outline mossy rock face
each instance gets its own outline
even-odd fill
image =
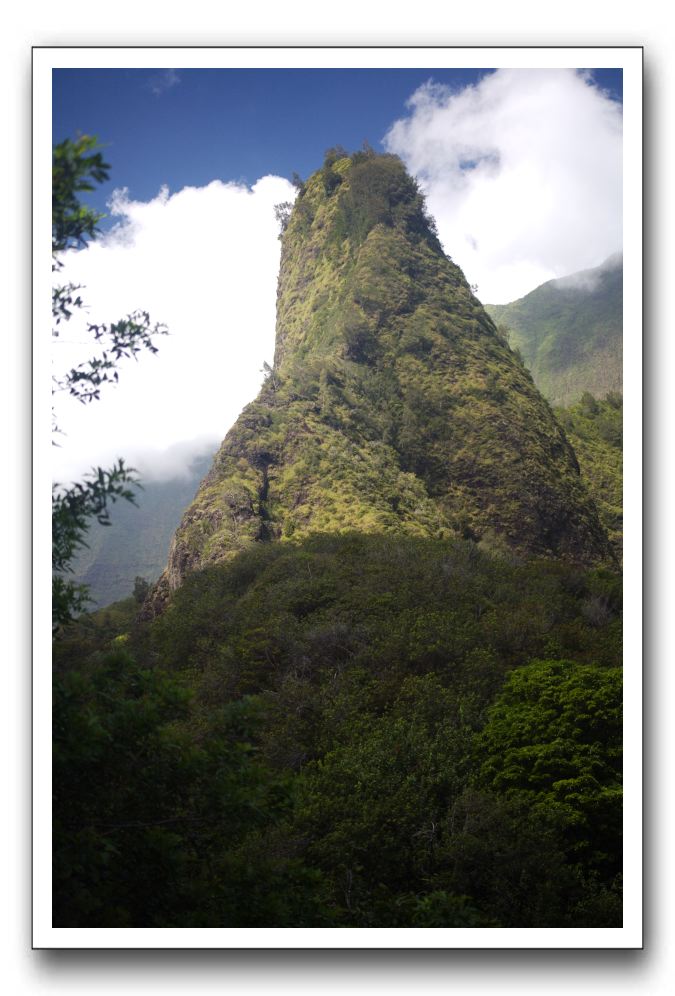
[[[278,292],[275,368],[256,401],[247,407],[225,439],[206,478],[175,535],[161,587],[175,590],[186,574],[209,563],[226,560],[256,541],[295,541],[313,533],[350,530],[435,537],[458,535],[530,555],[560,557],[586,565],[612,558],[612,552],[566,436],[526,369],[505,343],[459,269],[442,250],[416,184],[397,157],[361,153],[331,161],[304,184],[283,236]]]

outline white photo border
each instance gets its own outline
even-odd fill
[[[643,611],[642,476],[643,348],[643,52],[641,47],[430,47],[281,47],[130,47],[42,47],[33,48],[33,455],[33,948],[40,949],[635,949],[643,946],[643,714]],[[50,567],[51,421],[51,257],[47,226],[51,216],[52,70],[62,68],[163,68],[174,65],[186,68],[585,68],[623,69],[623,179],[624,279],[623,325],[632,331],[624,340],[624,922],[621,928],[267,928],[53,928],[51,920],[51,571]]]

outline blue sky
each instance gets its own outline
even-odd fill
[[[112,176],[90,199],[97,211],[109,213],[101,236],[85,250],[69,254],[61,277],[82,286],[87,309],[76,316],[54,346],[57,369],[68,369],[91,355],[85,321],[112,321],[141,308],[170,328],[157,356],[144,355],[120,371],[120,383],[87,409],[61,396],[58,421],[67,434],[67,444],[53,452],[55,480],[75,479],[91,465],[108,465],[121,454],[145,473],[164,476],[184,467],[190,452],[219,443],[243,406],[258,392],[262,365],[274,356],[276,285],[281,250],[273,206],[296,196],[289,180],[295,170],[304,178],[321,166],[325,150],[338,143],[351,152],[366,140],[376,149],[397,153],[421,184],[445,251],[462,269],[483,303],[504,303],[519,298],[544,281],[596,266],[622,248],[622,141],[621,72],[566,69],[509,69],[189,70],[177,69],[56,70],[53,77],[53,141],[83,133],[98,135]]]
[[[148,200],[165,184],[173,191],[188,185],[201,186],[217,178],[251,184],[267,173],[290,178],[294,170],[304,177],[320,167],[325,149],[339,143],[352,152],[366,140],[378,150],[389,127],[406,113],[406,100],[429,79],[458,91],[478,82],[491,69],[316,69],[250,70],[236,69],[62,69],[53,71],[53,139],[55,143],[78,132],[97,135],[112,166],[111,178],[90,200],[102,213],[114,187],[126,186],[134,199]],[[620,70],[592,70],[598,85],[621,100],[623,78]]]

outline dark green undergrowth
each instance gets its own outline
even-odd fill
[[[503,557],[470,541],[347,534],[254,545],[232,560],[188,576],[161,617],[150,625],[133,624],[125,607],[83,618],[55,644],[55,788],[54,923],[63,926],[606,926],[620,925],[621,813],[621,592],[619,578],[605,569],[585,572],[558,563]]]

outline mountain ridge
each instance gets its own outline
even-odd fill
[[[165,480],[146,479],[144,473],[140,473],[142,488],[135,503],[118,502],[113,509],[109,527],[93,521],[87,534],[86,546],[77,551],[73,563],[73,577],[76,582],[87,585],[93,606],[104,607],[131,594],[136,576],[154,584],[165,567],[167,550],[182,515],[212,463],[212,452],[204,452],[196,456],[185,465],[184,474]]]
[[[518,350],[532,373],[535,383],[553,406],[567,406],[577,403],[586,390],[599,397],[622,389],[622,306],[623,284],[622,254],[612,255],[599,266],[545,282],[518,300],[504,305],[486,305],[486,310],[505,333],[512,348]]]

